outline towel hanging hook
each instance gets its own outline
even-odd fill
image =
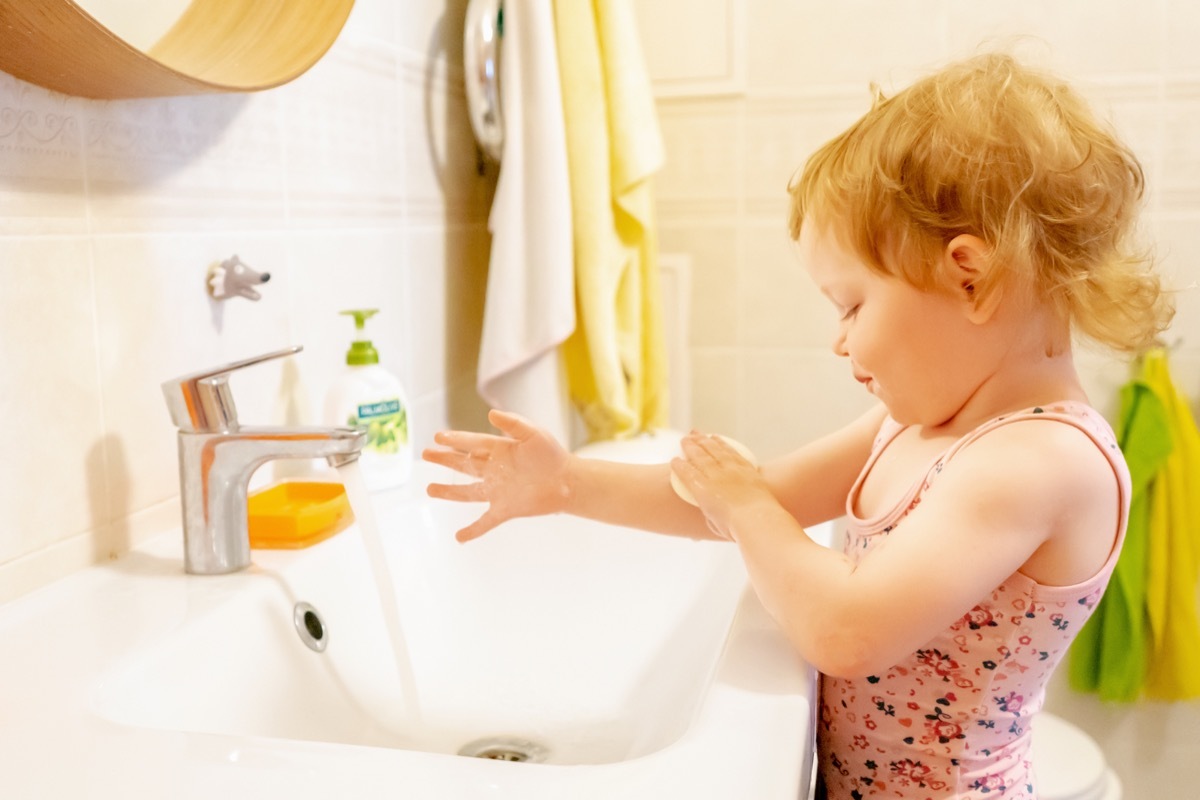
[[[464,39],[464,63],[469,118],[477,141],[485,154],[496,161],[500,160],[504,135],[500,101],[500,77],[499,73],[500,43],[503,36],[503,0],[470,0],[466,9]]]

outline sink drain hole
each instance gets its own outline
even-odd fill
[[[544,762],[550,753],[546,747],[526,739],[515,737],[496,736],[478,739],[463,746],[459,751],[458,755],[499,761],[537,763]]]
[[[323,652],[327,646],[328,636],[328,630],[316,609],[312,605],[305,602],[299,602],[294,606],[293,622],[301,641],[314,652]]]

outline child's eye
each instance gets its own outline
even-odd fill
[[[848,320],[856,314],[859,308],[859,305],[854,305],[846,310],[843,314],[841,318],[842,321]]]

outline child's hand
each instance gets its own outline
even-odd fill
[[[757,467],[730,444],[718,436],[706,435],[693,431],[682,440],[683,457],[672,460],[671,465],[674,475],[690,493],[706,517],[713,532],[726,539],[733,539],[731,530],[732,516],[736,510],[750,504],[765,501],[776,503],[774,496]]]
[[[488,420],[503,432],[503,436],[457,431],[444,431],[435,435],[435,442],[444,447],[426,449],[422,456],[427,461],[447,467],[480,480],[469,484],[429,484],[427,494],[435,498],[465,502],[487,502],[490,506],[478,520],[456,533],[456,538],[462,542],[477,538],[503,522],[513,518],[554,513],[564,510],[569,496],[568,466],[571,456],[552,436],[515,414],[492,410]]]

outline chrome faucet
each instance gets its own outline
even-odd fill
[[[223,574],[246,568],[251,563],[247,516],[248,481],[255,470],[269,460],[284,458],[326,458],[332,467],[357,459],[366,441],[365,432],[350,428],[240,426],[228,379],[230,374],[239,369],[299,352],[303,347],[296,346],[165,381],[162,386],[171,418],[177,427],[186,572],[194,574]]]

